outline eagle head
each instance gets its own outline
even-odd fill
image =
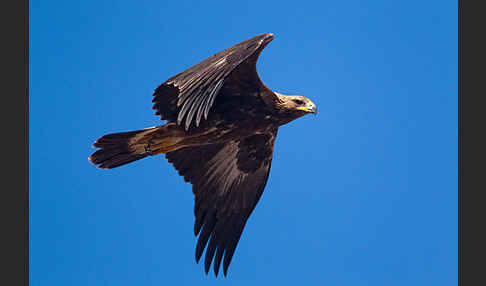
[[[278,97],[280,102],[276,104],[278,105],[279,112],[286,114],[294,119],[311,113],[313,114],[317,114],[317,106],[309,99],[303,96],[293,95],[286,95],[275,93]]]

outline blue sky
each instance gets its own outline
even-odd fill
[[[217,283],[236,285],[370,285],[457,285],[457,1],[231,1],[37,1],[30,3],[30,285],[206,285]],[[191,188],[162,156],[148,158],[114,170],[99,170],[88,162],[94,140],[107,133],[139,129],[161,124],[151,108],[152,92],[162,81],[203,59],[240,41],[265,32],[274,32],[275,38],[262,53],[258,65],[259,74],[267,86],[281,93],[306,95],[318,105],[319,116],[305,116],[279,129],[269,182],[262,197],[246,226],[226,278],[204,275],[203,265],[194,262],[193,199]]]

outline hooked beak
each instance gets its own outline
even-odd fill
[[[310,112],[314,114],[315,115],[317,115],[317,109],[316,105],[314,105],[310,108]]]
[[[297,107],[297,110],[299,110],[303,111],[307,113],[311,113],[315,115],[317,114],[317,107],[313,102],[309,100],[304,106]]]
[[[310,113],[314,113],[312,114],[317,115],[317,107],[313,102],[309,101],[306,106],[307,110]]]

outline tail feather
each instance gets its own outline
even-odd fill
[[[121,166],[148,156],[166,153],[177,149],[183,147],[182,141],[185,135],[184,131],[176,125],[165,124],[165,125],[134,131],[107,134],[96,140],[92,147],[100,148],[89,157],[89,160],[100,168],[109,169]]]
[[[107,169],[115,168],[143,158],[152,154],[143,148],[139,148],[145,143],[148,143],[148,138],[144,138],[143,133],[150,133],[152,128],[133,131],[116,133],[103,136],[96,141],[92,146],[96,148],[100,148],[89,157],[89,160],[100,168]]]

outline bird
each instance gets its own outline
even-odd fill
[[[165,124],[135,131],[113,133],[102,136],[94,142],[93,147],[98,148],[89,158],[90,162],[102,169],[116,168],[149,156],[164,155],[186,182],[191,183],[194,196],[194,234],[197,238],[195,258],[199,262],[205,249],[204,269],[207,276],[212,263],[216,278],[222,262],[225,277],[246,223],[264,191],[269,175],[278,128],[307,114],[317,114],[317,107],[310,99],[299,95],[286,95],[270,90],[258,77],[256,64],[261,52],[274,38],[273,33],[264,33],[253,37],[213,55],[163,82],[154,91],[152,101],[155,112]]]

